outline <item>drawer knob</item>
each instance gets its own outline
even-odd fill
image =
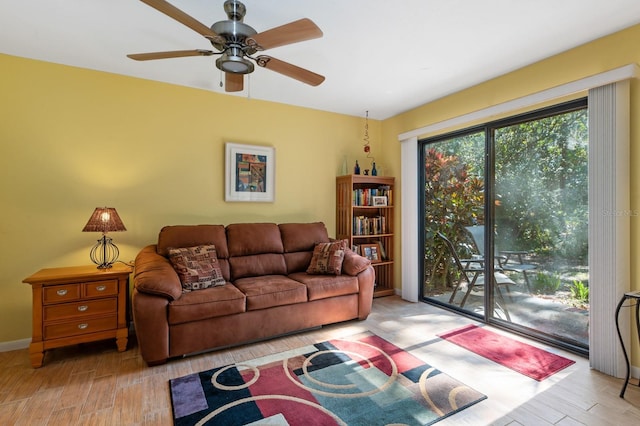
[[[86,329],[87,327],[88,329],[88,324],[86,323],[80,323],[82,324],[78,324],[78,328],[82,330]]]
[[[106,286],[104,285],[99,285],[95,287],[97,291],[102,291],[106,290]]]
[[[60,289],[56,291],[57,295],[62,296],[66,295],[68,291],[66,290],[68,289]]]
[[[81,305],[77,307],[78,311],[83,312],[87,311],[88,307],[87,305]]]

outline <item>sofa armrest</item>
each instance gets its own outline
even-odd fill
[[[342,272],[347,275],[356,276],[361,272],[367,269],[371,264],[370,260],[350,250],[345,250],[345,253],[342,266]]]
[[[135,260],[134,286],[138,292],[165,297],[170,300],[178,300],[182,295],[182,286],[179,277],[168,259],[156,252],[156,245],[149,245],[141,250]]]
[[[370,260],[356,253],[351,250],[347,249],[343,260],[342,269],[343,274],[357,277],[359,290],[358,295],[358,319],[363,320],[367,318],[371,311],[375,281],[375,270],[371,264]]]
[[[369,264],[364,270],[357,274],[359,290],[358,297],[358,319],[363,320],[367,318],[371,311],[373,299],[373,295],[375,286],[375,268]]]
[[[169,301],[167,298],[140,292],[135,288],[132,295],[132,311],[135,327],[135,331],[141,356],[149,366],[163,364],[169,357],[169,326],[167,318],[167,313]]]

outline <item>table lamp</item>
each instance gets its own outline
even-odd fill
[[[107,237],[106,232],[127,231],[115,208],[104,207],[104,208],[97,207],[82,231],[85,232],[102,232],[102,237],[98,240],[96,245],[90,250],[90,257],[93,263],[95,263],[99,269],[104,269],[111,268],[113,264],[118,259],[119,253],[117,246],[113,243],[111,238]]]

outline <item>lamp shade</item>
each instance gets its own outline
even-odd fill
[[[94,211],[89,220],[82,231],[85,232],[101,232],[103,233],[119,231],[127,231],[115,208],[104,207],[102,208],[98,207]]]

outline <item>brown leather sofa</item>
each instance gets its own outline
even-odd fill
[[[300,224],[255,223],[224,225],[185,225],[164,227],[160,232],[157,244],[147,246],[136,256],[132,302],[132,312],[141,355],[148,365],[163,364],[170,358],[246,343],[333,323],[355,319],[364,320],[369,315],[372,303],[375,275],[369,260],[346,249],[341,275],[312,275],[306,273],[316,243],[330,241],[325,225],[321,222]],[[224,285],[184,293],[178,275],[167,257],[170,248],[191,247],[206,244],[215,244],[220,268],[226,281]]]

